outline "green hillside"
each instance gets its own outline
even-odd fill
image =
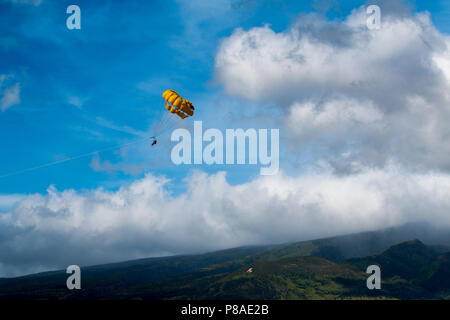
[[[396,243],[389,242],[422,233],[415,227],[408,226],[379,231],[273,246],[259,246],[238,248],[203,254],[144,259],[82,268],[82,290],[69,291],[65,284],[68,275],[63,271],[48,272],[15,278],[0,279],[0,299],[351,299],[368,298],[409,299],[426,298],[437,299],[450,297],[450,256],[446,233],[441,234],[442,244],[426,245],[418,240]],[[381,265],[382,290],[367,290],[365,269],[372,264]],[[245,272],[252,267],[254,272]]]
[[[257,260],[232,272],[222,269],[220,265],[204,269],[194,273],[147,287],[143,287],[135,291],[139,298],[146,299],[434,299],[447,298],[450,291],[448,276],[450,253],[440,254],[432,247],[426,246],[417,239],[394,246],[383,253],[365,258],[335,261],[313,256],[298,256],[265,261]],[[366,280],[369,275],[365,273],[366,267],[372,264],[381,265],[382,281],[382,290],[367,290]],[[253,273],[245,272],[252,267]]]
[[[437,229],[425,224],[417,223],[411,223],[398,227],[394,227],[376,231],[364,232],[308,241],[304,241],[285,245],[273,250],[262,252],[260,256],[262,260],[277,259],[285,257],[313,255],[333,260],[342,260],[379,254],[383,252],[394,245],[414,239],[419,239],[428,245],[434,246],[438,251],[443,252],[450,251],[450,231]]]
[[[164,280],[170,279],[180,275],[192,272],[206,266],[223,263],[229,268],[233,267],[233,261],[273,248],[275,246],[254,246],[237,248],[197,255],[190,255],[143,259],[117,263],[86,267],[82,268],[82,284],[84,293],[91,297],[101,297],[113,291],[120,292],[124,288],[140,285],[145,285]],[[43,297],[52,299],[65,297],[69,293],[65,284],[68,276],[64,270],[34,274],[22,277],[0,279],[0,298],[24,298],[31,299]]]

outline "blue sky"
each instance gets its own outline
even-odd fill
[[[327,1],[235,1],[229,5],[223,0],[211,5],[206,1],[193,2],[185,1],[78,1],[82,14],[82,30],[68,30],[65,25],[67,1],[18,2],[4,1],[0,2],[0,74],[10,75],[9,84],[20,83],[20,103],[0,113],[1,174],[31,167],[63,158],[131,141],[139,134],[147,134],[162,115],[161,93],[168,88],[179,90],[202,110],[202,103],[211,98],[222,99],[221,87],[214,80],[214,59],[220,39],[229,36],[238,26],[244,29],[269,24],[274,31],[284,31],[301,13],[324,12],[331,19],[343,19],[354,9],[362,5],[364,1],[341,1],[326,11],[322,10]],[[136,146],[145,149],[123,159],[114,152],[101,153],[101,160],[115,163],[126,161],[139,165],[143,172],[133,174],[97,172],[90,167],[92,157],[77,160],[2,179],[0,183],[0,193],[24,193],[43,192],[50,184],[62,189],[71,188],[77,189],[101,186],[114,188],[144,172],[157,172],[176,179],[184,178],[188,168],[177,168],[171,164],[168,149],[150,150],[147,143]],[[447,32],[448,25],[443,17],[450,7],[443,2],[417,1],[417,10],[430,10],[438,28]],[[248,167],[232,169],[231,180],[243,181],[255,175],[255,168]],[[153,166],[145,163],[152,152],[167,153],[161,158],[165,165]],[[201,168],[211,172],[225,168]],[[160,139],[169,139],[169,132]]]
[[[2,171],[6,173],[57,160],[65,156],[75,155],[126,142],[137,137],[124,131],[151,132],[150,127],[162,117],[161,93],[168,88],[175,88],[196,103],[196,97],[219,92],[220,88],[212,84],[214,55],[220,38],[229,35],[234,28],[270,23],[281,28],[285,27],[302,8],[291,9],[280,3],[243,4],[230,12],[218,12],[208,5],[189,5],[181,2],[159,1],[110,1],[104,2],[80,1],[82,16],[82,30],[74,31],[65,28],[66,8],[72,2],[56,1],[43,1],[38,6],[4,1],[1,5],[0,29],[2,42],[7,43],[0,52],[0,68],[3,74],[14,75],[10,83],[20,82],[20,103],[1,113],[0,139],[4,156],[0,158]],[[94,172],[89,166],[91,159],[87,158],[1,180],[0,193],[19,193],[42,192],[51,184],[61,188],[89,188],[101,185],[116,186],[115,182],[130,179],[128,175],[112,175]],[[166,165],[158,167],[158,172],[184,176],[185,168],[174,172],[167,152]],[[101,154],[103,160],[118,162],[117,155],[111,152]],[[145,170],[155,171],[149,163]],[[273,7],[279,13],[273,16]],[[161,139],[169,139],[167,134]],[[148,148],[147,144],[138,148]]]

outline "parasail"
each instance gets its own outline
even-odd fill
[[[190,101],[182,98],[178,93],[173,90],[168,89],[162,95],[165,100],[165,105],[166,109],[173,113],[177,115],[181,118],[184,119],[190,116],[193,116],[194,112],[194,107]]]

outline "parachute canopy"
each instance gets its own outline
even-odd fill
[[[194,115],[194,107],[191,102],[179,96],[178,93],[173,90],[166,90],[162,95],[165,100],[165,105],[166,109],[173,113],[177,114],[179,117],[183,119],[190,116]]]

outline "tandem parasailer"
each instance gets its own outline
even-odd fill
[[[193,116],[195,108],[190,101],[183,98],[175,91],[170,89],[163,92],[162,96],[165,101],[165,108],[171,113],[176,115],[182,119],[184,119],[188,117]],[[152,146],[156,145],[157,141],[155,136],[153,136],[153,141],[151,145]]]
[[[67,157],[62,159],[38,165],[20,170],[14,171],[8,173],[0,174],[0,179],[16,175],[46,167],[48,167],[74,160],[91,156],[108,151],[110,151],[133,145],[145,141],[152,140],[151,147],[155,146],[157,143],[157,137],[161,135],[165,131],[171,127],[168,124],[171,119],[173,114],[178,116],[179,118],[184,119],[188,117],[193,116],[195,108],[190,101],[183,98],[176,92],[173,90],[166,90],[162,95],[165,101],[165,107],[170,112],[163,116],[163,118],[158,125],[159,128],[153,132],[153,136],[142,137],[128,142],[85,153]]]

